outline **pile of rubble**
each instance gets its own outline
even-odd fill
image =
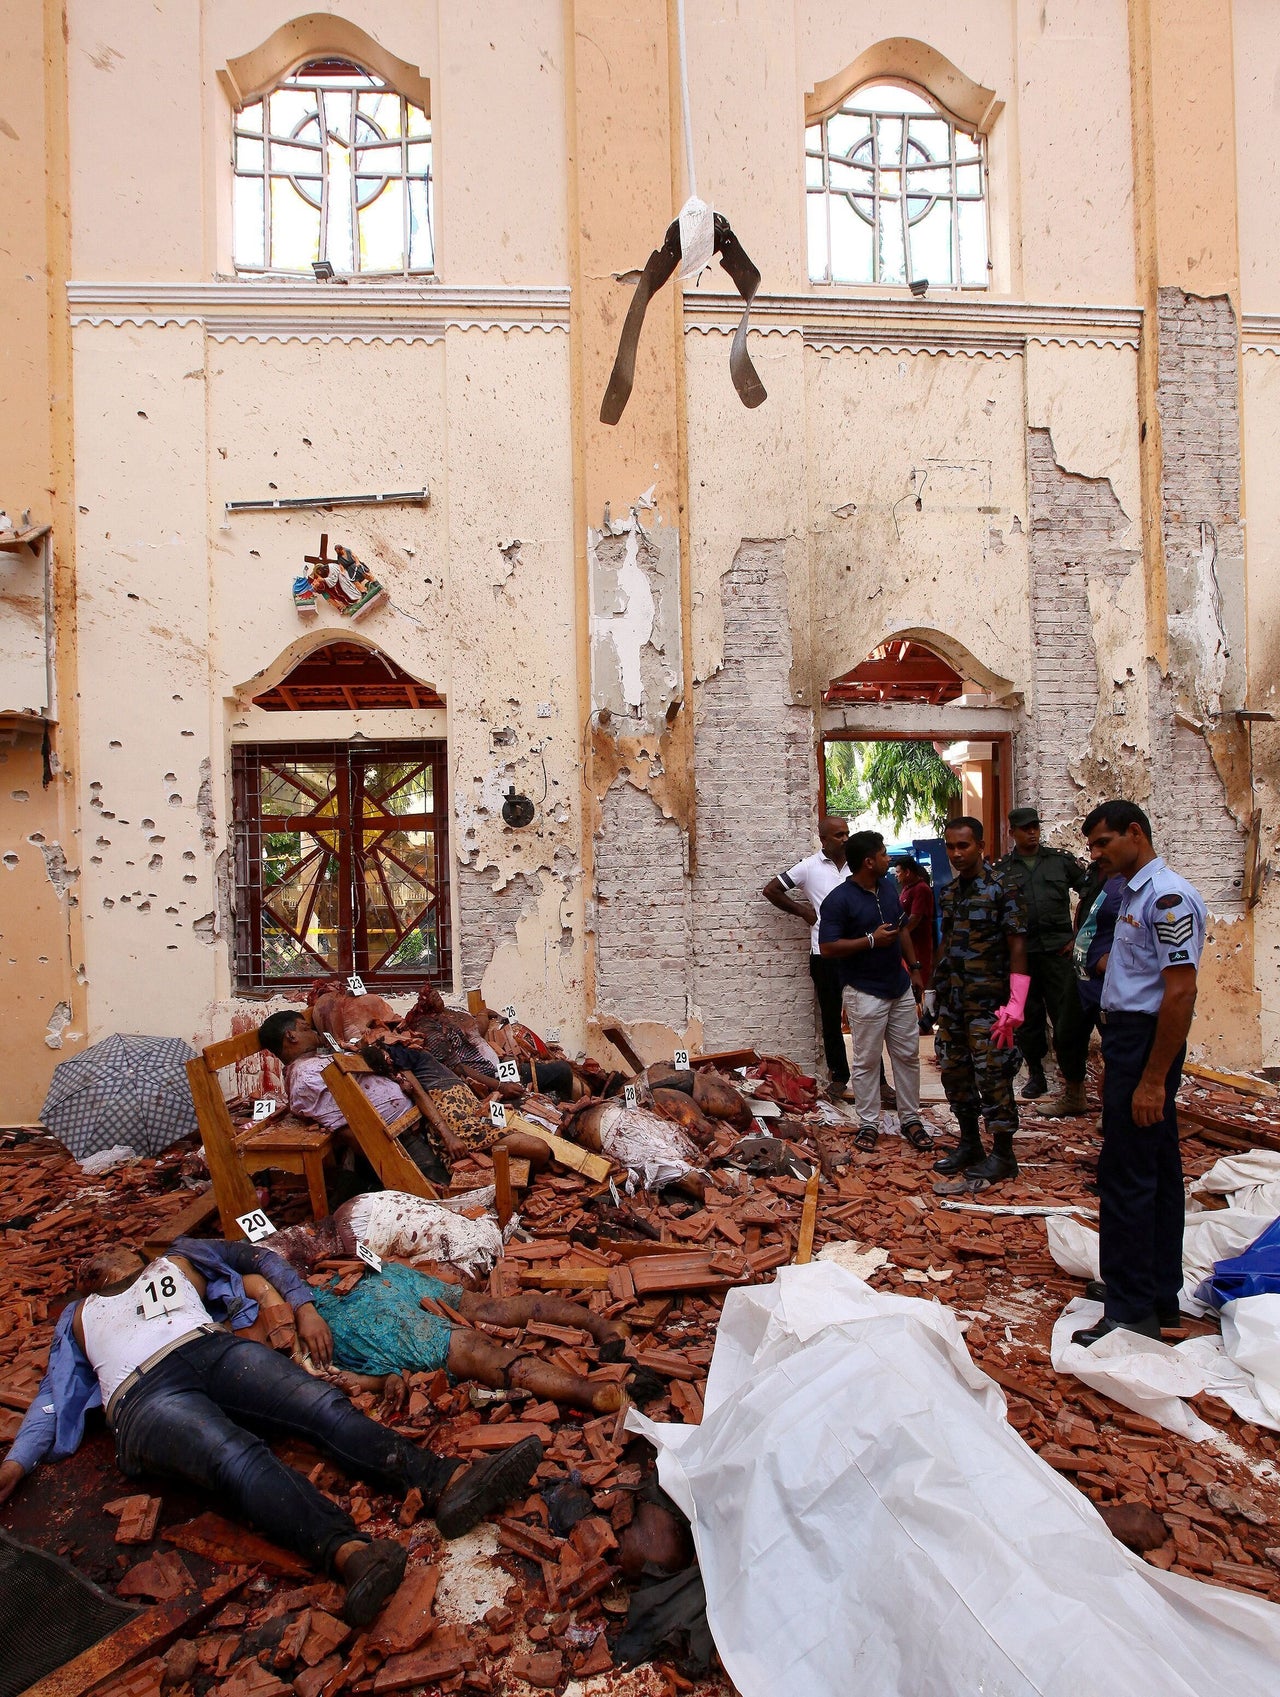
[[[604,1362],[585,1330],[531,1323],[522,1346],[573,1372],[633,1386],[651,1419],[698,1423],[724,1293],[811,1254],[845,1262],[880,1290],[941,1300],[961,1316],[972,1358],[1007,1392],[1009,1420],[1031,1446],[1106,1512],[1115,1532],[1157,1566],[1280,1601],[1280,1497],[1276,1439],[1205,1395],[1195,1405],[1221,1439],[1197,1445],[1054,1372],[1048,1349],[1054,1320],[1081,1287],[1049,1257],[1043,1217],[1003,1208],[1072,1208],[1086,1218],[1095,1213],[1096,1115],[1052,1123],[1024,1115],[1019,1178],[971,1203],[935,1197],[930,1159],[889,1133],[869,1155],[853,1151],[854,1124],[811,1097],[766,1124],[786,1142],[774,1171],[723,1165],[741,1129],[717,1124],[702,1154],[709,1176],[703,1200],[623,1190],[553,1166],[519,1200],[519,1227],[489,1279],[496,1296],[533,1288],[571,1295],[632,1328],[625,1361]],[[624,1429],[627,1410],[596,1418],[434,1375],[413,1374],[395,1429],[444,1453],[472,1459],[536,1433],[547,1448],[530,1497],[456,1545],[444,1546],[418,1503],[381,1497],[294,1444],[282,1450],[372,1535],[398,1537],[411,1553],[406,1584],[368,1633],[344,1627],[336,1587],[308,1581],[296,1560],[223,1521],[183,1493],[141,1498],[122,1486],[105,1434],[81,1451],[74,1489],[61,1496],[47,1467],[0,1514],[14,1535],[62,1555],[117,1594],[153,1603],[154,1635],[140,1634],[134,1663],[112,1674],[111,1696],[333,1697],[417,1690],[494,1693],[532,1689],[652,1693],[726,1688],[698,1664],[706,1629],[688,1585],[668,1592],[694,1561],[686,1528],[657,1489],[650,1446]],[[10,1437],[39,1380],[50,1335],[76,1258],[111,1240],[157,1241],[192,1198],[179,1182],[183,1149],[90,1180],[46,1138],[10,1133],[0,1151],[5,1220],[0,1266],[0,1430]],[[1280,1147],[1280,1104],[1189,1079],[1183,1157],[1190,1180],[1229,1146]],[[265,1204],[277,1225],[307,1218],[299,1182],[273,1175]],[[453,1175],[459,1191],[485,1175],[481,1161]],[[312,1276],[359,1272],[358,1266],[326,1262]],[[356,1401],[377,1419],[382,1410],[368,1394]],[[1187,1332],[1213,1329],[1213,1321],[1186,1321]],[[928,1108],[940,1133],[949,1116]]]

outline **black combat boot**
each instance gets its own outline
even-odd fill
[[[973,1187],[983,1187],[1018,1176],[1019,1168],[1013,1151],[1013,1132],[1001,1131],[994,1134],[992,1152],[981,1163],[969,1167],[965,1174],[966,1179]]]
[[[1027,1078],[1019,1093],[1024,1100],[1032,1100],[1042,1097],[1047,1093],[1048,1087],[1042,1063],[1027,1061]]]
[[[952,1175],[973,1168],[984,1160],[985,1152],[980,1131],[978,1114],[967,1111],[956,1115],[960,1127],[958,1144],[948,1153],[933,1163],[933,1170],[944,1175]]]

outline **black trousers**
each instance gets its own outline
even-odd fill
[[[1027,1001],[1024,1022],[1018,1032],[1017,1047],[1029,1065],[1042,1065],[1048,1050],[1046,1020],[1053,1033],[1053,1047],[1065,1079],[1072,1083],[1081,1082],[1086,1074],[1082,1065],[1077,1073],[1069,1069],[1075,1063],[1070,1043],[1064,1043],[1063,1027],[1078,1001],[1075,975],[1070,954],[1036,951],[1028,953],[1027,963],[1031,986]]]
[[[1152,1318],[1153,1314],[1175,1309],[1183,1281],[1182,1256],[1184,1194],[1175,1105],[1185,1050],[1178,1054],[1166,1078],[1164,1116],[1156,1126],[1135,1125],[1130,1104],[1150,1053],[1157,1023],[1155,1015],[1106,1013],[1103,1017],[1103,1139],[1098,1169],[1100,1200],[1100,1271],[1106,1286],[1106,1317],[1122,1323]]]
[[[420,1449],[358,1412],[335,1384],[315,1378],[265,1345],[220,1332],[200,1335],[174,1350],[125,1394],[116,1419],[117,1456],[122,1470],[131,1479],[156,1473],[181,1478],[212,1493],[218,1505],[321,1570],[332,1573],[335,1555],[345,1543],[366,1539],[347,1514],[294,1469],[279,1460],[264,1441],[296,1436],[310,1441],[349,1474],[401,1496],[416,1484],[432,1505],[457,1465]]]
[[[1086,1076],[1088,1051],[1092,1033],[1097,1026],[1100,1003],[1096,1000],[1085,1001],[1077,981],[1073,1000],[1069,1000],[1056,1035],[1056,1055],[1065,1080],[1072,1083],[1083,1082]]]
[[[838,964],[834,959],[812,954],[808,963],[820,1014],[825,1060],[832,1084],[847,1085],[850,1076],[849,1063],[842,1030],[843,990]]]

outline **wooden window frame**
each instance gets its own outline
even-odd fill
[[[444,739],[401,738],[358,742],[237,743],[233,751],[233,834],[235,878],[234,965],[237,992],[254,994],[310,986],[324,977],[359,975],[369,989],[384,993],[417,990],[425,981],[448,989],[452,983],[447,766],[447,748]],[[337,813],[326,827],[337,839],[339,910],[339,964],[335,967],[316,954],[314,974],[268,972],[263,941],[263,838],[267,829],[309,831],[308,816],[264,815],[260,804],[262,765],[317,761],[333,761],[338,768]],[[362,880],[356,875],[364,861],[363,843],[357,848],[357,832],[369,826],[352,827],[352,802],[363,787],[356,774],[371,764],[410,761],[432,766],[432,812],[395,817],[400,829],[431,831],[434,842],[434,896],[426,911],[435,910],[437,939],[436,966],[428,970],[371,967]]]

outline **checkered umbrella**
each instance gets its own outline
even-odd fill
[[[131,1146],[138,1154],[155,1155],[196,1129],[195,1111],[184,1064],[195,1052],[179,1038],[115,1034],[56,1066],[42,1111],[42,1122],[78,1160],[119,1145]]]

